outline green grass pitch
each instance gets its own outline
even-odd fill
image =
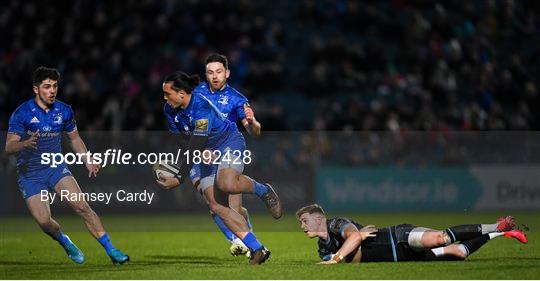
[[[253,216],[252,221],[259,239],[272,251],[271,257],[264,265],[253,267],[248,265],[245,257],[232,257],[228,252],[228,244],[214,226],[208,215],[192,215],[186,214],[102,216],[105,225],[111,235],[113,243],[131,256],[131,263],[121,266],[113,266],[99,244],[85,231],[82,221],[76,217],[57,217],[64,230],[85,254],[87,260],[84,265],[76,265],[69,260],[58,244],[39,231],[31,217],[1,218],[0,247],[0,279],[7,279],[540,279],[540,217],[538,213],[518,213],[515,217],[530,227],[529,244],[523,245],[512,239],[500,238],[490,242],[463,262],[417,262],[395,263],[343,264],[328,266],[317,265],[316,239],[310,240],[305,237],[291,213],[277,222],[263,214]],[[408,223],[436,228],[441,228],[463,223],[490,223],[501,213],[486,213],[394,214],[344,214],[360,223],[381,226]]]

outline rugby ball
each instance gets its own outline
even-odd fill
[[[166,162],[168,163],[157,163],[153,165],[153,173],[156,180],[159,180],[160,177],[173,177],[177,174],[178,174],[180,170],[179,167],[171,163]]]

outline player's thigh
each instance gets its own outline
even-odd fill
[[[444,246],[449,238],[448,238],[446,233],[444,231],[429,229],[425,231],[422,237],[422,243],[424,247],[424,248],[428,249],[436,247]]]
[[[77,212],[87,212],[91,210],[87,202],[85,201],[84,196],[79,196],[82,192],[77,182],[73,176],[67,176],[60,179],[54,188],[57,194],[63,194],[68,196],[69,200],[67,200],[68,204]]]
[[[37,223],[41,225],[49,223],[51,218],[51,212],[50,207],[48,201],[42,199],[40,195],[41,194],[37,194],[27,198],[25,201],[30,213]]]
[[[219,164],[217,168],[217,180],[221,187],[229,191],[234,188],[238,179],[238,176],[242,174],[244,170],[244,162],[240,159],[237,158],[235,152],[243,151],[244,147],[238,145],[238,149],[226,148],[223,155],[229,155],[226,157],[224,156],[219,159]]]

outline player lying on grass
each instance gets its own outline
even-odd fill
[[[309,238],[319,237],[318,252],[323,264],[334,264],[342,262],[380,262],[458,260],[463,260],[473,253],[490,240],[502,236],[516,239],[523,244],[528,242],[526,235],[515,227],[514,219],[510,216],[501,218],[494,224],[480,224],[460,225],[441,230],[435,230],[423,227],[419,227],[409,224],[402,224],[378,229],[371,225],[363,226],[354,221],[344,218],[334,218],[327,220],[324,211],[321,206],[314,204],[302,208],[295,213],[301,224],[301,228]]]
[[[32,216],[43,231],[57,241],[65,250],[70,258],[76,263],[80,264],[85,261],[84,255],[67,236],[61,230],[60,226],[51,216],[51,211],[47,200],[42,200],[40,195],[42,191],[61,193],[66,190],[71,194],[80,194],[81,190],[65,163],[53,168],[40,162],[42,153],[61,153],[61,141],[63,131],[68,135],[73,151],[82,154],[86,153],[87,149],[77,129],[72,108],[68,105],[56,100],[60,73],[55,69],[40,67],[34,71],[33,80],[35,97],[25,102],[14,111],[10,119],[5,148],[7,154],[15,154],[17,158],[17,171],[19,188]],[[113,263],[120,264],[129,261],[129,257],[113,246],[108,235],[105,230],[99,217],[84,200],[68,200],[71,208],[84,219],[86,226],[91,233],[105,249]],[[96,176],[100,167],[88,161],[86,165],[90,176]]]

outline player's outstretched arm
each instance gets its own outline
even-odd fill
[[[343,236],[345,240],[342,246],[335,254],[332,260],[319,263],[322,264],[334,264],[342,262],[350,262],[352,261],[359,262],[361,253],[359,248],[362,241],[369,237],[372,237],[376,235],[377,229],[372,225],[362,228],[362,230],[358,230],[355,225],[349,224],[343,232]],[[346,256],[356,251],[355,256],[352,260],[345,260]]]
[[[68,137],[70,141],[70,145],[73,151],[78,154],[86,154],[88,150],[84,142],[80,136],[77,130],[73,130],[73,131],[67,133]],[[96,164],[94,164],[94,162],[91,156],[89,157],[83,157],[85,164],[85,165],[89,172],[89,177],[96,176],[100,168],[100,166]]]
[[[21,141],[21,137],[19,135],[12,133],[8,133],[6,139],[5,151],[8,155],[16,153],[26,149],[37,149],[37,139],[39,135],[39,130],[38,130],[32,134],[30,138],[24,141]]]

